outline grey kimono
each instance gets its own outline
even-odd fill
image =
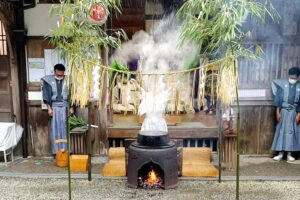
[[[43,101],[51,106],[53,111],[53,115],[51,119],[51,134],[50,132],[51,140],[51,145],[52,155],[59,151],[63,149],[67,150],[67,141],[66,122],[67,118],[68,96],[68,92],[67,87],[63,84],[64,80],[56,80],[54,75],[50,75],[42,78],[43,84]]]
[[[296,125],[295,119],[298,111],[300,113],[300,105],[299,101],[300,95],[300,83],[298,82],[293,85],[288,82],[288,80],[274,80],[272,84],[272,89],[275,96],[274,101],[274,106],[280,107],[281,118],[276,127],[276,130],[271,149],[275,151],[300,151],[300,125]]]

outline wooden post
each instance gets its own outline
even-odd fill
[[[106,155],[108,150],[109,145],[107,132],[108,114],[107,105],[106,107],[105,103],[107,96],[108,79],[108,75],[109,74],[105,73],[103,78],[102,76],[101,79],[105,79],[103,86],[102,96],[100,97],[102,102],[101,105],[100,109],[99,107],[100,128],[99,126],[100,132],[100,146],[99,144],[100,150],[100,155]],[[103,65],[108,65],[108,49],[104,48],[102,48],[101,57],[102,57]]]
[[[17,5],[16,18],[16,28],[13,32],[15,44],[17,55],[18,69],[19,89],[20,99],[21,123],[24,129],[24,132],[22,136],[23,156],[23,158],[27,158],[28,156],[27,142],[28,138],[28,120],[27,103],[26,99],[27,91],[26,87],[27,83],[27,79],[26,68],[23,66],[27,66],[26,65],[25,44],[26,36],[24,21],[24,8],[23,1],[19,1]]]
[[[87,143],[88,159],[88,181],[91,181],[92,180],[91,171],[92,167],[91,166],[91,136],[90,138],[91,130],[91,119],[90,115],[91,109],[91,103],[89,103],[88,106],[88,121],[89,125],[88,128]]]
[[[107,124],[109,125],[113,123],[113,102],[113,93],[112,91],[108,91],[109,93],[109,98],[108,96],[109,102],[108,100],[109,105],[107,113]],[[105,28],[108,35],[111,36],[113,32],[112,33],[113,27],[113,22],[112,15],[109,15],[107,20]],[[112,52],[112,47],[110,47],[106,54],[107,54],[107,59],[105,59],[106,64],[108,64],[108,57],[111,56]],[[112,85],[111,90],[115,89],[114,88],[114,85]],[[112,11],[114,10],[110,9],[110,13],[114,12]],[[115,83],[110,82],[113,84]],[[109,87],[111,86],[109,85],[108,85]]]

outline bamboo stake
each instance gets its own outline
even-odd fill
[[[87,145],[88,157],[88,181],[91,181],[92,180],[91,159],[91,126],[90,126],[92,124],[91,117],[91,106],[92,106],[90,102],[88,104],[88,123],[90,124],[88,127],[87,139],[88,141]]]
[[[70,131],[69,118],[70,102],[70,90],[68,90],[68,104],[66,112],[67,120],[66,118],[67,136],[68,152],[68,186],[69,196],[69,200],[73,199],[72,198],[71,180],[71,176],[70,163]]]
[[[237,142],[236,140],[237,146],[237,152],[236,156],[237,160],[236,167],[236,199],[239,200],[239,185],[240,167],[240,110],[239,97],[238,88],[238,84],[235,85],[235,89],[237,104]],[[234,74],[236,79],[238,74],[237,70],[238,70],[237,62],[238,61],[234,60]]]
[[[218,179],[219,183],[221,183],[222,167],[221,161],[223,152],[223,133],[223,127],[222,112],[222,108],[221,101],[217,101],[217,110],[218,116],[217,114],[219,124],[218,131],[218,137],[219,135],[218,142],[218,167],[219,175]]]

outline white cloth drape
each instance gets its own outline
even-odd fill
[[[15,123],[6,123],[0,122],[0,151],[5,151],[11,148],[15,147],[21,138],[23,132],[23,128]]]

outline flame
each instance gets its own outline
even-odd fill
[[[154,170],[153,169],[149,172],[147,182],[150,183],[156,183],[160,180],[157,178],[157,176]]]

